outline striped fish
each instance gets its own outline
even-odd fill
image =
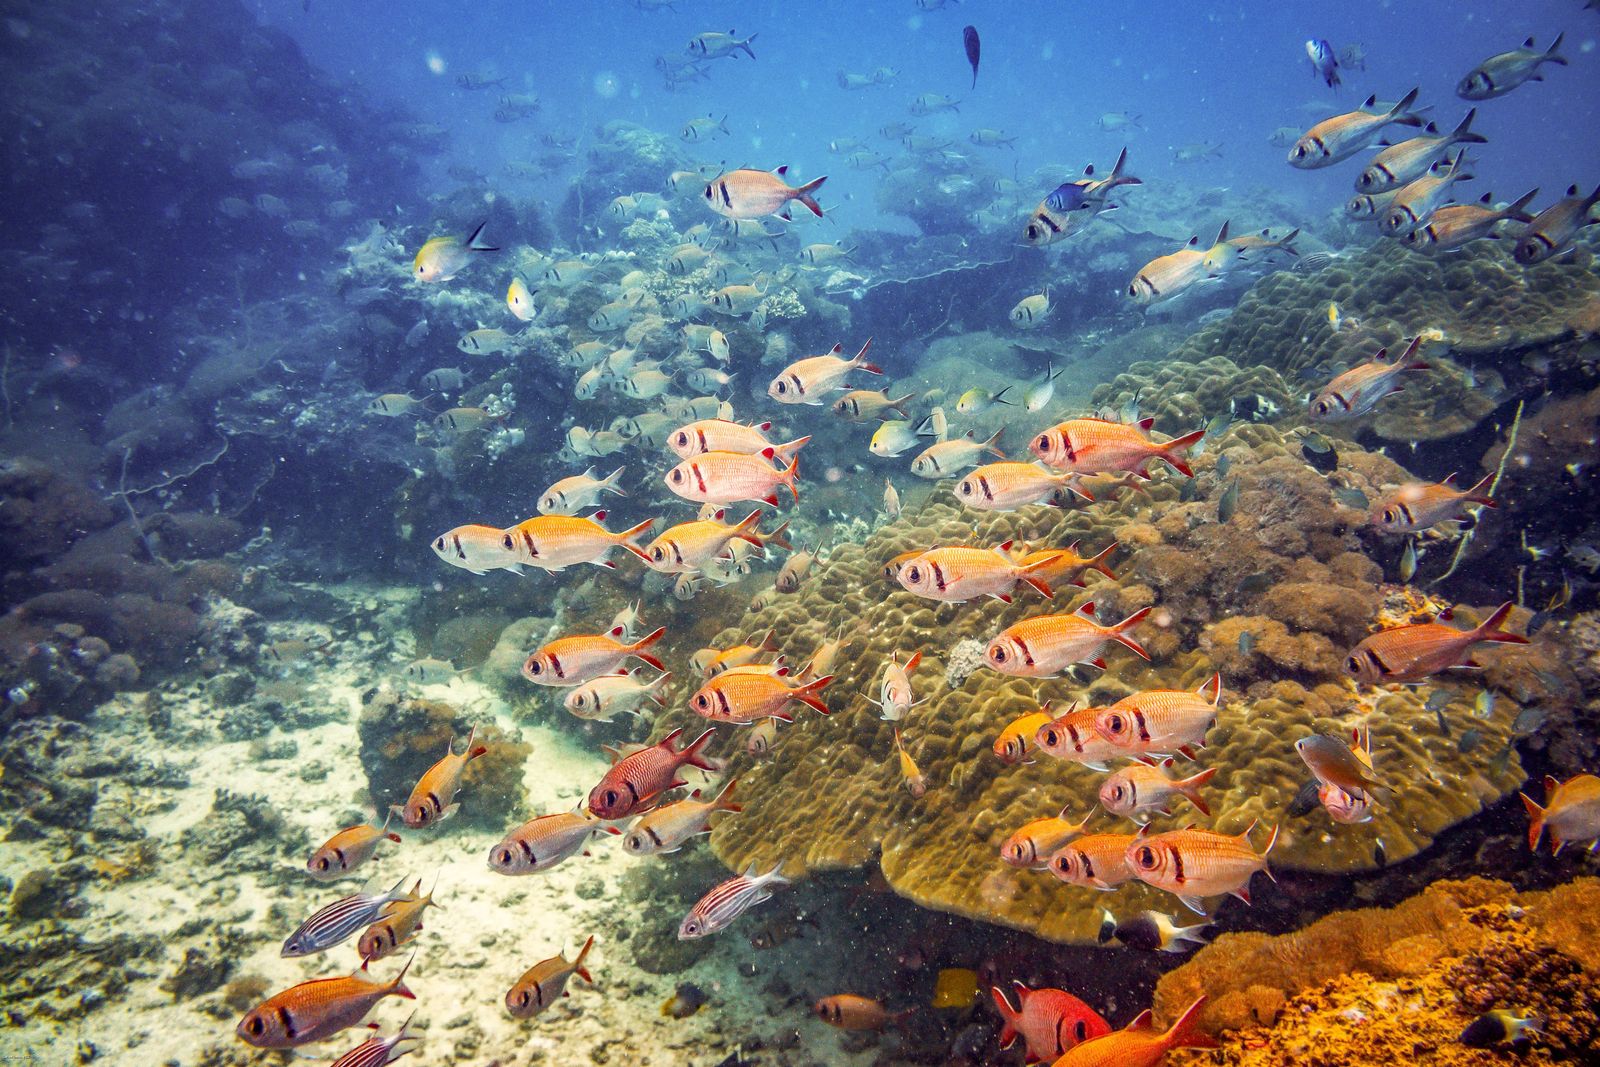
[[[366,927],[374,923],[391,903],[405,898],[403,878],[384,894],[356,893],[329,904],[304,921],[284,943],[280,955],[285,958],[306,956],[322,952],[339,945]]]
[[[695,939],[719,932],[751,907],[771,898],[768,886],[789,884],[779,873],[783,865],[781,861],[765,875],[756,876],[753,863],[743,874],[723,882],[713,888],[700,899],[680,924],[678,935],[679,940]]]
[[[415,1046],[400,1048],[401,1043],[421,1040],[407,1032],[414,1015],[414,1011],[394,1035],[387,1038],[374,1035],[358,1046],[348,1051],[332,1063],[329,1067],[383,1067],[416,1050]]]

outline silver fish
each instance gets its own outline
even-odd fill
[[[357,893],[340,899],[320,909],[301,924],[285,942],[281,950],[281,956],[287,958],[316,954],[337,946],[377,920],[388,905],[407,896],[403,889],[407,879],[403,878],[386,894]]]

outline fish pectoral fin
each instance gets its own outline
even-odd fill
[[[1180,895],[1179,900],[1188,908],[1198,914],[1203,915],[1207,914],[1201,898],[1193,896],[1186,896]]]

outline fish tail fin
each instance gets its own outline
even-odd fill
[[[1207,1000],[1207,995],[1201,994],[1195,1000],[1160,1038],[1161,1047],[1168,1050],[1182,1047],[1199,1048],[1212,1048],[1219,1047],[1218,1041],[1199,1027],[1199,1014]]]
[[[1214,673],[1212,677],[1202,684],[1197,690],[1203,698],[1209,688],[1212,692],[1210,703],[1214,706],[1220,706],[1223,686],[1220,671]]]
[[[989,452],[1001,459],[1006,459],[1005,453],[997,446],[1005,428],[1002,427],[994,432],[984,443],[982,451]]]
[[[620,466],[605,478],[600,481],[599,486],[602,490],[624,497],[628,495],[625,491],[618,487],[619,479],[627,467]]]
[[[1262,870],[1276,883],[1276,879],[1267,862],[1279,839],[1280,825],[1275,824],[1266,847],[1260,855],[1262,862]]]
[[[1002,1024],[998,1037],[999,1047],[1003,1050],[1010,1048],[1017,1040],[1019,1035],[1015,1022],[1019,1013],[1011,1004],[1004,992],[997,986],[992,986],[990,990],[995,1007],[1002,1020]]]
[[[915,400],[917,393],[912,391],[896,399],[889,400],[886,405],[886,410],[893,410],[898,412],[908,420],[910,417],[906,405]]]
[[[729,780],[712,800],[711,807],[712,811],[721,810],[737,813],[743,810],[741,805],[732,801],[732,795],[739,779],[735,777]]]
[[[385,993],[395,995],[407,999],[415,1000],[416,996],[404,983],[404,979],[415,957],[414,953],[407,960],[400,972],[385,988]],[[363,971],[367,964],[363,961]]]
[[[1299,254],[1297,250],[1293,248],[1292,243],[1301,233],[1300,228],[1295,228],[1283,237],[1279,239],[1276,243],[1278,249],[1292,256],[1298,256]]]
[[[738,47],[744,51],[750,58],[755,59],[755,54],[749,45],[759,34],[754,32],[750,37],[739,43]]]
[[[1536,187],[1506,208],[1503,213],[1505,217],[1521,222],[1532,222],[1533,216],[1526,211],[1540,190]],[[1600,187],[1595,191],[1600,194]]]
[[[695,766],[708,771],[719,772],[722,768],[721,762],[710,758],[704,754],[703,750],[715,733],[715,726],[705,731],[678,754],[680,760],[684,763]]]
[[[1119,548],[1119,544],[1114,541],[1093,557],[1085,561],[1086,568],[1095,570],[1114,580],[1116,576],[1105,562],[1113,552]]]
[[[793,501],[797,504],[799,498],[797,486],[798,468],[798,456],[792,456],[787,467],[782,470],[779,480],[780,484],[784,486],[790,491]]]
[[[1543,835],[1546,815],[1546,809],[1523,793],[1519,793],[1530,820],[1528,835],[1530,851],[1537,853]]]
[[[791,690],[791,697],[803,703],[822,714],[827,715],[831,714],[831,710],[815,694],[832,682],[835,676],[828,675]]]
[[[636,539],[648,532],[653,528],[655,520],[652,518],[614,535],[616,543],[636,556],[647,564],[651,562],[650,557],[635,543]]]
[[[1388,114],[1393,120],[1398,120],[1405,116],[1415,102],[1419,94],[1419,87],[1415,87],[1391,107]]]
[[[1568,65],[1568,60],[1557,52],[1564,40],[1564,30],[1557,35],[1539,62],[1552,62],[1562,65]]]
[[[661,707],[667,707],[667,699],[665,691],[666,684],[672,676],[672,672],[668,671],[661,674],[646,687],[649,698]]]
[[[812,195],[827,179],[826,174],[806,183],[794,190],[793,199],[797,200],[813,213],[816,217],[821,218],[824,214],[822,209]]]
[[[1529,644],[1529,639],[1522,635],[1511,633],[1501,628],[1513,608],[1513,602],[1507,601],[1501,605],[1473,631],[1473,639],[1508,643]]]
[[[793,550],[794,545],[783,536],[790,524],[789,520],[786,520],[775,529],[764,537],[765,544],[775,545],[788,550]]]
[[[853,368],[862,370],[869,373],[880,375],[884,373],[881,367],[865,361],[865,357],[873,342],[873,338],[869,338],[851,361]]]
[[[1215,775],[1217,768],[1211,767],[1177,784],[1183,795],[1203,814],[1209,816],[1211,813],[1209,807],[1200,794],[1199,788],[1208,782]]]
[[[1194,477],[1193,471],[1182,457],[1175,454],[1196,444],[1204,437],[1206,431],[1202,428],[1176,438],[1159,446],[1160,458],[1175,470],[1186,477]]]
[[[788,442],[773,446],[774,455],[785,460],[794,457],[813,437],[807,435]]]
[[[1132,628],[1150,614],[1151,608],[1145,606],[1111,628],[1111,637],[1128,648],[1147,661],[1151,658],[1144,648],[1136,641],[1126,635],[1125,631]]]
[[[590,973],[582,964],[596,942],[594,935],[589,935],[583,946],[578,953],[572,964],[572,971],[587,982],[593,985],[593,979]]]
[[[1494,480],[1494,474],[1486,474],[1483,478],[1466,490],[1463,495],[1462,499],[1468,502],[1494,508],[1499,505],[1488,495],[1489,489]]]
[[[487,219],[476,227],[467,241],[466,247],[471,251],[500,251],[499,246],[494,246],[481,241],[482,234],[487,225]]]

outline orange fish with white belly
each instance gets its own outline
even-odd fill
[[[416,999],[402,981],[410,965],[409,961],[392,982],[382,983],[369,977],[366,965],[351,975],[306,981],[272,996],[245,1015],[236,1028],[239,1037],[254,1047],[273,1049],[290,1048],[322,1040],[359,1023],[382,998],[392,995],[407,999]]]
[[[1450,618],[1450,612],[1443,613],[1434,621],[1388,628],[1367,637],[1351,650],[1344,663],[1345,671],[1359,683],[1378,685],[1418,682],[1444,670],[1460,667],[1475,667],[1470,654],[1475,645],[1485,642],[1528,644],[1529,638],[1500,629],[1513,608],[1512,602],[1505,602],[1477,627],[1460,630],[1436,620]]]
[[[1014,765],[1020,762],[1034,762],[1024,759],[1033,745],[1038,730],[1053,720],[1046,707],[1015,718],[1003,728],[993,744],[993,752],[1005,765]]]
[[[765,672],[757,673],[744,668],[734,668],[709,679],[689,700],[690,711],[714,721],[748,725],[764,718],[775,718],[789,723],[794,719],[786,710],[791,702],[803,703],[824,715],[829,714],[829,708],[815,695],[834,679],[829,675],[800,685],[791,685],[786,676]]]
[[[1134,758],[1138,755],[1108,740],[1096,729],[1097,709],[1091,707],[1079,709],[1075,703],[1066,713],[1051,719],[1039,727],[1034,736],[1035,745],[1039,750],[1052,757],[1080,763],[1094,770],[1104,772],[1109,770],[1109,760],[1121,758]],[[1047,703],[1042,710],[1049,713],[1051,706]]]
[[[1064,421],[1036,435],[1029,448],[1042,462],[1057,470],[1088,474],[1128,471],[1148,479],[1150,464],[1155,461],[1164,462],[1186,477],[1193,477],[1193,471],[1179,454],[1203,439],[1205,430],[1197,430],[1163,443],[1153,442],[1147,434],[1154,422],[1153,417],[1129,424],[1094,418],[1078,418]]]
[[[630,657],[638,658],[661,672],[666,670],[664,664],[656,657],[643,651],[660,640],[666,634],[666,627],[660,627],[631,644],[619,640],[625,633],[623,626],[615,626],[605,634],[573,635],[551,641],[530,655],[522,668],[523,677],[537,684],[549,686],[576,686],[614,672]]]
[[[1153,305],[1173,298],[1194,284],[1209,280],[1209,273],[1205,263],[1208,249],[1227,238],[1226,223],[1211,246],[1201,247],[1198,235],[1191,237],[1187,245],[1177,251],[1151,260],[1138,271],[1126,289],[1126,295],[1140,305]]]
[[[1058,676],[1074,663],[1087,663],[1105,670],[1105,662],[1098,654],[1107,642],[1116,641],[1146,660],[1151,659],[1141,645],[1125,633],[1150,614],[1150,607],[1142,608],[1117,624],[1103,627],[1094,617],[1095,605],[1090,601],[1070,614],[1036,616],[1023,619],[1004,630],[990,641],[985,651],[985,663],[998,672],[1016,677],[1045,678]]]
[[[769,383],[767,394],[773,399],[785,404],[821,405],[831,403],[832,398],[828,395],[842,386],[843,381],[850,372],[858,369],[872,374],[883,375],[882,369],[864,359],[873,341],[869,338],[853,359],[842,358],[842,345],[836,344],[828,353],[801,359],[789,365]]]
[[[757,454],[770,447],[781,461],[786,461],[792,457],[812,439],[808,436],[784,443],[775,443],[768,440],[764,434],[771,429],[771,422],[749,425],[721,419],[704,419],[680,427],[668,436],[667,444],[683,460],[708,452],[731,452],[749,454]]]
[[[453,741],[448,745],[446,754],[426,771],[420,778],[403,807],[396,806],[408,828],[418,829],[434,824],[454,814],[460,807],[453,799],[460,786],[461,777],[467,764],[489,751],[486,746],[474,744],[476,725],[470,729],[464,752],[460,756],[453,753]]]
[[[555,515],[539,515],[528,519],[504,532],[506,546],[520,562],[553,572],[575,565],[588,564],[615,569],[616,563],[607,558],[611,549],[621,547],[649,565],[650,559],[634,542],[653,527],[655,520],[649,519],[624,531],[612,532],[601,525],[609,513],[603,510],[586,517]]]
[[[505,569],[520,575],[523,569],[510,545],[506,545],[507,532],[499,528],[477,524],[456,527],[435,538],[431,544],[432,549],[440,559],[453,566],[481,575],[496,569]]]
[[[790,187],[785,180],[787,169],[785,165],[774,172],[743,168],[727,172],[708,183],[702,197],[714,212],[727,218],[740,219],[753,219],[781,213],[787,218],[787,204],[797,200],[819,218],[823,217],[823,210],[812,195],[827,179],[826,174],[798,187]]]
[[[1530,817],[1529,836],[1530,850],[1537,853],[1542,838],[1547,834],[1552,841],[1554,855],[1558,855],[1565,845],[1575,842],[1600,842],[1600,777],[1581,773],[1561,784],[1552,776],[1545,777],[1546,804],[1542,807],[1523,794],[1519,794]],[[1591,844],[1591,852],[1597,847]]]
[[[574,973],[592,986],[593,978],[583,964],[596,941],[591,934],[573,961],[568,962],[562,954],[535,964],[514,983],[505,996],[505,1003],[509,1014],[515,1019],[527,1019],[536,1016],[566,994],[565,986]]]
[[[743,501],[758,501],[777,507],[779,487],[788,489],[794,501],[798,502],[797,478],[799,457],[792,457],[786,467],[776,469],[772,462],[777,453],[770,445],[759,453],[706,452],[685,460],[670,470],[664,477],[666,487],[680,497],[698,503],[730,504]]]
[[[1044,869],[1050,856],[1075,839],[1082,835],[1093,813],[1076,822],[1068,818],[1069,806],[1056,815],[1030,821],[1011,834],[1001,845],[1000,856],[1011,867],[1027,869]]]
[[[1397,382],[1398,376],[1409,371],[1430,369],[1431,363],[1415,358],[1422,342],[1421,335],[1413,338],[1403,353],[1391,359],[1388,348],[1380,349],[1372,360],[1347,370],[1333,378],[1310,402],[1307,415],[1314,421],[1343,421],[1357,418],[1371,412],[1381,399],[1404,390]]]
[[[678,524],[667,529],[643,549],[645,563],[658,573],[679,574],[698,571],[708,566],[720,555],[726,552],[733,541],[738,540],[764,548],[766,542],[776,540],[776,534],[764,539],[755,533],[762,513],[758,508],[736,525],[727,525],[714,519],[696,520]],[[777,539],[780,544],[788,543]]]
[[[1117,578],[1105,562],[1120,546],[1115,541],[1093,557],[1083,557],[1078,553],[1079,541],[1075,540],[1065,548],[1053,548],[1025,551],[1015,559],[1019,566],[1031,568],[1034,564],[1041,564],[1038,568],[1028,570],[1031,575],[1054,589],[1069,585],[1082,588],[1087,586],[1082,577],[1087,571],[1094,570],[1112,579]]]
[[[386,839],[400,844],[402,840],[399,835],[388,830],[389,821],[394,813],[389,812],[380,828],[364,824],[343,829],[334,835],[315,851],[306,864],[311,877],[319,881],[333,880],[348,874],[371,858],[379,844]]]
[[[1046,598],[1052,596],[1052,588],[1035,575],[1052,563],[1054,558],[1039,559],[1029,564],[1018,564],[1008,554],[1013,542],[1007,541],[993,549],[968,546],[946,546],[928,550],[899,569],[898,580],[905,589],[921,597],[942,602],[959,603],[988,596],[1010,604],[1012,591],[1020,584],[1026,584]]]
[[[1157,1032],[1152,1026],[1152,1012],[1146,1009],[1124,1028],[1084,1041],[1066,1052],[1050,1067],[1157,1067],[1165,1061],[1166,1052],[1179,1048],[1216,1048],[1220,1043],[1199,1028],[1198,1015],[1207,998],[1201,994],[1166,1032]]]
[[[1094,499],[1078,486],[1076,474],[1053,472],[1033,462],[1001,461],[979,466],[962,478],[954,490],[958,501],[965,506],[984,511],[1010,512],[1031,504],[1057,506],[1057,494],[1071,493],[1090,503]]]
[[[1090,834],[1074,838],[1046,858],[1046,866],[1057,879],[1068,884],[1104,891],[1109,891],[1124,883],[1134,880],[1136,876],[1127,861],[1128,848],[1138,839],[1134,834]]]
[[[1126,752],[1139,755],[1178,753],[1194,759],[1193,749],[1204,747],[1206,733],[1215,724],[1222,695],[1221,673],[1215,673],[1195,690],[1148,690],[1132,694],[1097,712],[1094,718],[1095,730],[1109,742]]]
[[[1249,885],[1254,872],[1263,871],[1272,877],[1267,858],[1277,842],[1278,828],[1274,827],[1266,847],[1260,854],[1254,851],[1250,838],[1253,823],[1241,834],[1231,835],[1195,828],[1152,834],[1141,832],[1127,848],[1127,864],[1142,881],[1154,887],[1174,894],[1191,910],[1204,915],[1203,898],[1228,894],[1250,903]]]
[[[1467,506],[1477,505],[1493,508],[1498,505],[1487,494],[1495,476],[1490,473],[1468,489],[1459,489],[1453,483],[1454,475],[1449,476],[1441,483],[1414,482],[1403,485],[1378,504],[1371,513],[1369,523],[1388,533],[1410,533],[1425,530],[1443,522],[1461,520]]]

